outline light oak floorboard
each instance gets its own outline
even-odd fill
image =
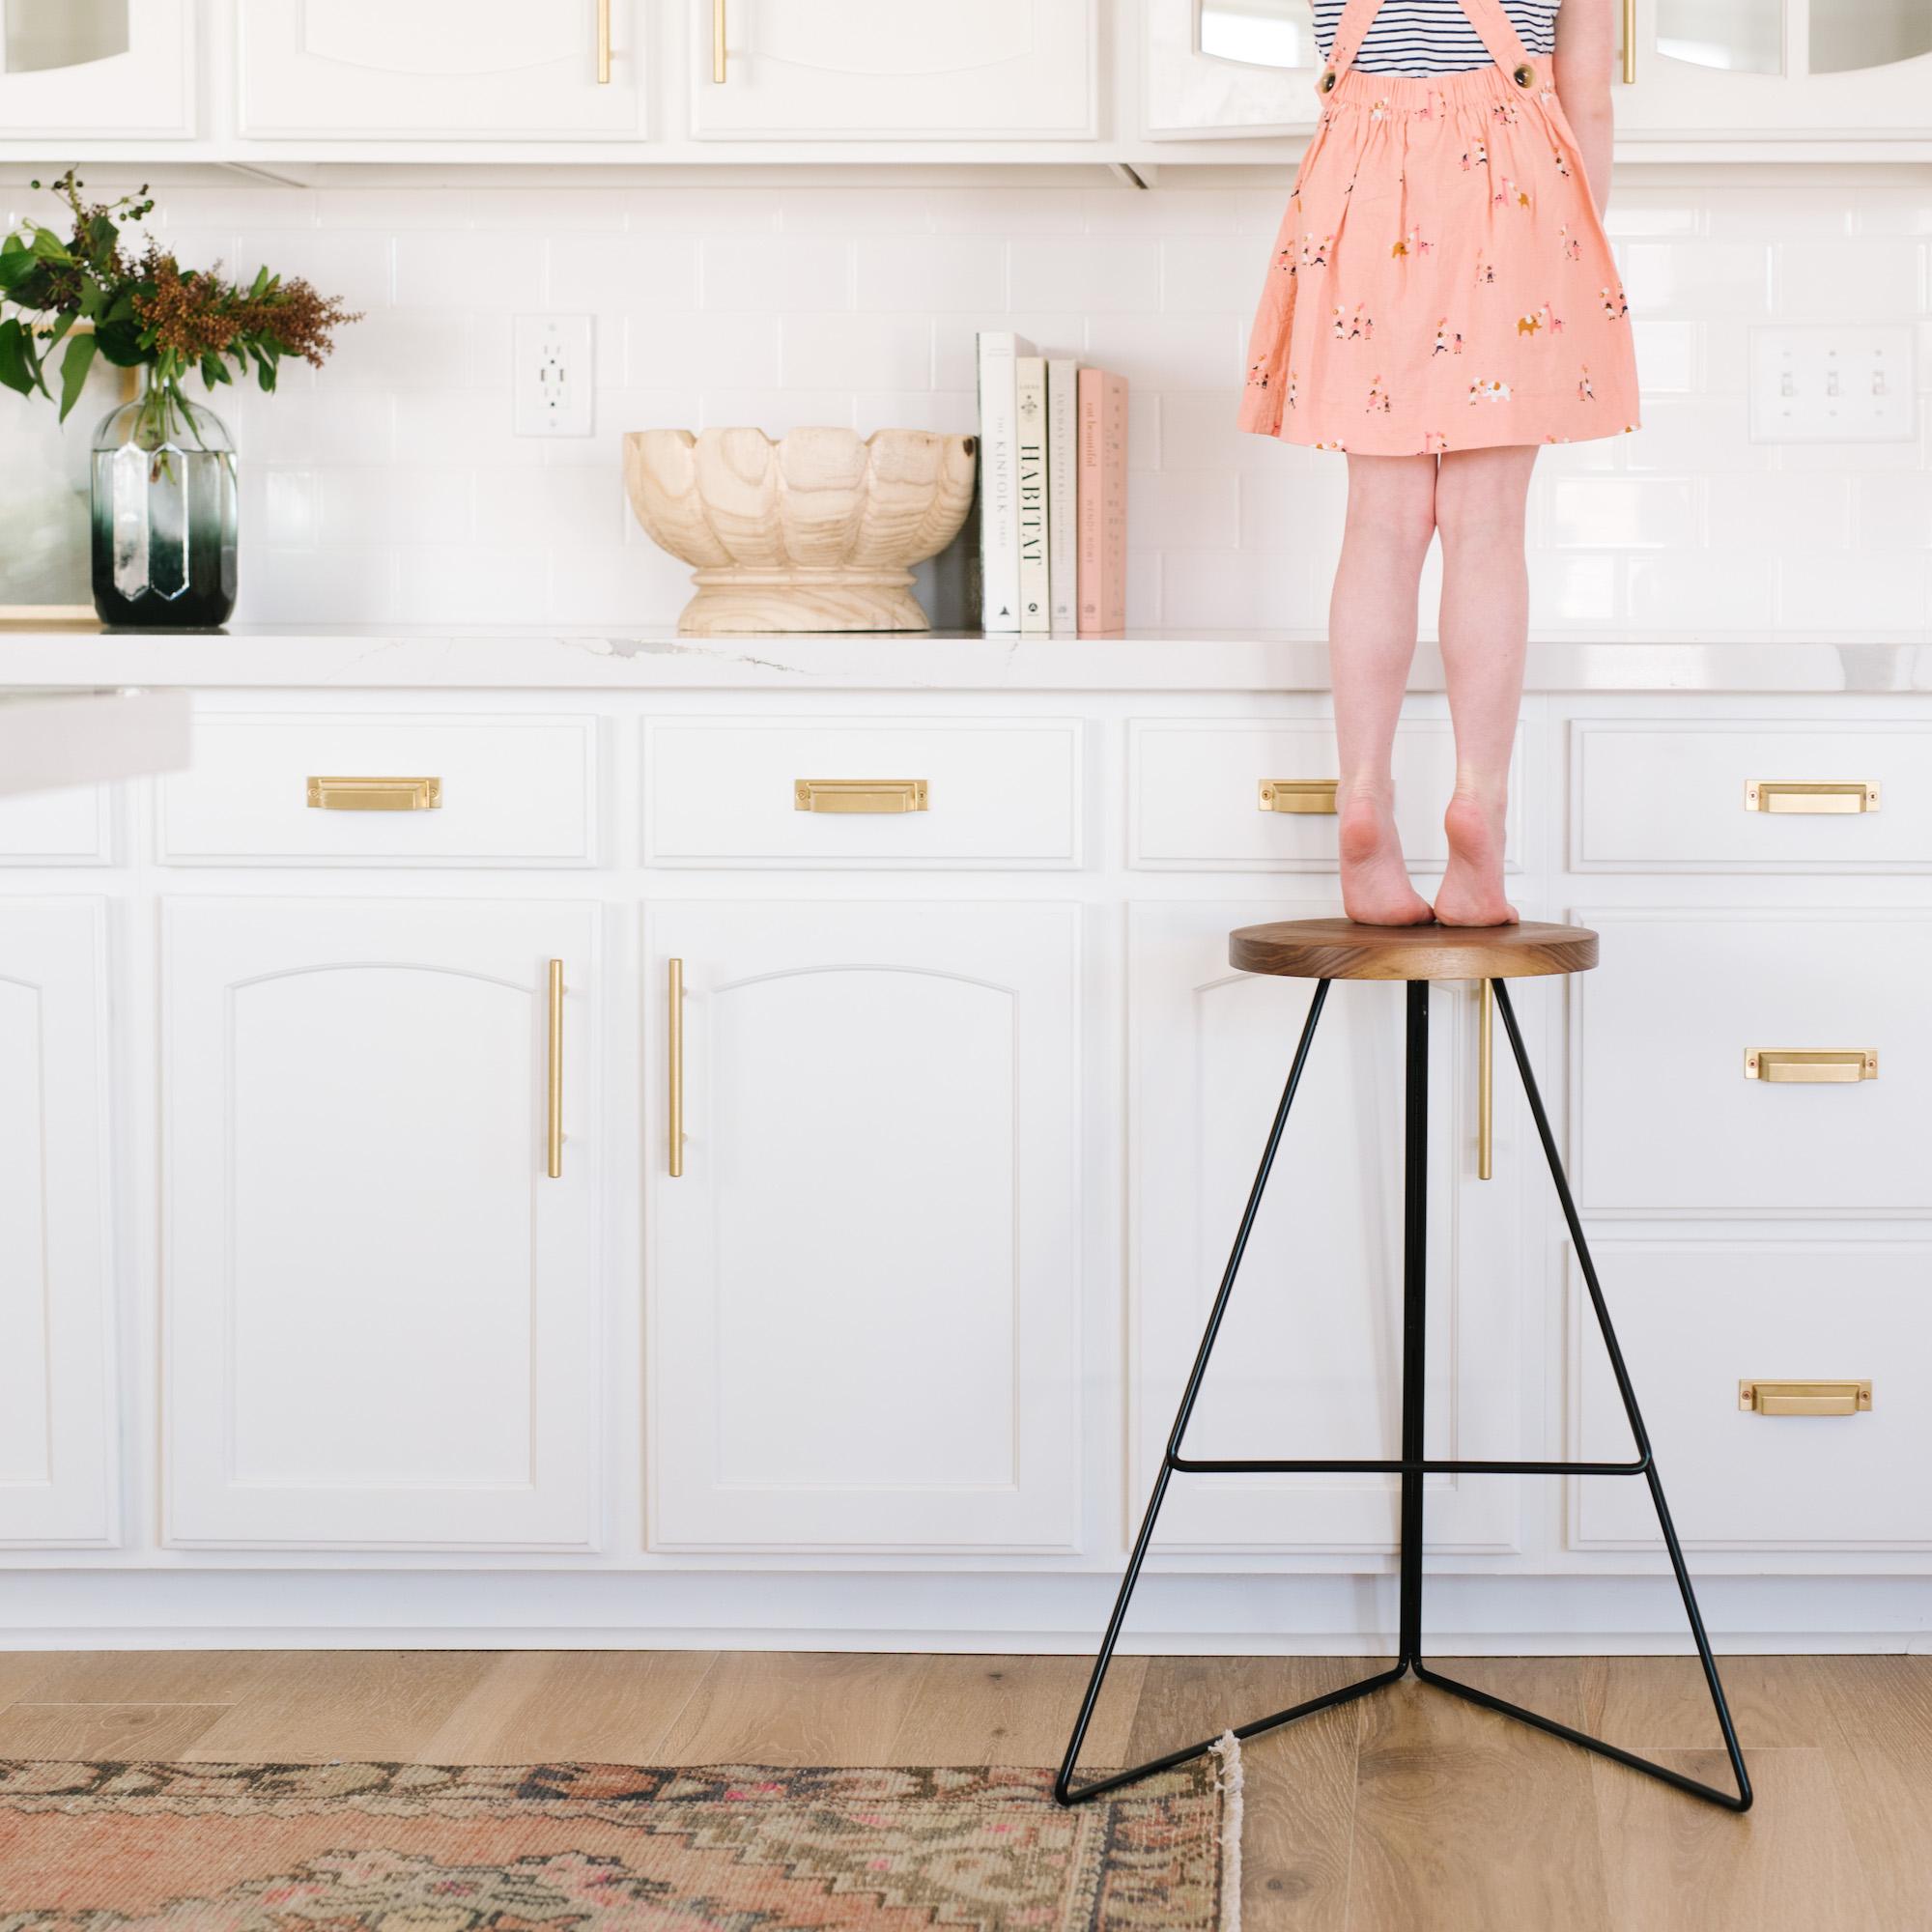
[[[1091,1659],[1068,1657],[948,1655],[925,1658],[917,1672],[909,1708],[883,1762],[892,1765],[1058,1767],[1091,1672]],[[1118,1767],[1127,1762],[1127,1739],[1140,1700],[1149,1660],[1132,1656],[1114,1660],[1083,1748],[1083,1767]]]
[[[1343,1924],[1348,1893],[1350,1835],[1354,1805],[1357,1727],[1367,1704],[1355,1700],[1249,1739],[1242,1747],[1244,1788],[1242,1921],[1246,1932],[1333,1932]],[[1168,1658],[1151,1661],[1123,1762],[1136,1763],[1272,1714],[1387,1667],[1381,1660]]]
[[[194,1744],[227,1714],[227,1707],[180,1704],[44,1704],[18,1701],[0,1713],[0,1759],[150,1761],[184,1758]]]
[[[269,1651],[182,1651],[45,1652],[31,1660],[41,1665],[31,1693],[41,1702],[233,1704],[264,1686],[299,1671],[312,1653]]]
[[[1829,1696],[1843,1741],[1827,1752],[1853,1843],[1860,1858],[1881,1926],[1888,1932],[1921,1932],[1932,1913],[1932,1659],[1918,1657],[1847,1657],[1812,1660],[1805,1671]]]
[[[1348,1932],[1493,1932],[1500,1927],[1563,1927],[1565,1932],[1612,1932],[1588,1753],[1435,1687],[1408,1679],[1362,1703]],[[1580,1718],[1579,1673],[1564,1662],[1437,1660],[1445,1673],[1565,1722]]]
[[[882,1764],[913,1702],[920,1658],[877,1654],[745,1652],[719,1654],[663,1740],[661,1758],[665,1764],[756,1763],[782,1766],[863,1766]]]

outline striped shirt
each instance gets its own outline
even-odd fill
[[[1491,66],[1492,57],[1457,0],[1384,0],[1353,62],[1354,68],[1368,73],[1417,75],[1459,73]],[[1558,0],[1502,0],[1503,7],[1527,53],[1540,57],[1553,52]],[[1344,8],[1344,0],[1312,0],[1316,33],[1323,59],[1327,59]]]

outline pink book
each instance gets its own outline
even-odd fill
[[[1078,630],[1081,635],[1104,635],[1122,631],[1125,625],[1127,384],[1125,378],[1096,369],[1081,368],[1078,380]]]

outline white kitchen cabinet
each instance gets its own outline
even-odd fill
[[[1400,985],[1345,981],[1332,987],[1183,1449],[1196,1458],[1384,1458],[1400,1454],[1405,999]],[[1129,1184],[1134,1496],[1151,1486],[1314,992],[1314,982],[1245,975],[1227,964],[1227,933],[1240,924],[1334,913],[1332,900],[1142,902],[1130,908]],[[1428,1454],[1493,1459],[1516,1455],[1516,1311],[1502,1208],[1514,1195],[1507,1182],[1473,1183],[1473,989],[1447,981],[1432,988]],[[1378,1475],[1181,1475],[1175,1477],[1161,1515],[1155,1550],[1387,1550],[1396,1546],[1398,1480]],[[1427,1530],[1431,1548],[1507,1548],[1516,1521],[1516,1483],[1490,1475],[1429,1478]]]
[[[1319,111],[1315,85],[1321,65],[1310,0],[1145,0],[1143,126],[1151,137],[1206,137],[1297,132],[1313,127]]]
[[[162,905],[164,1535],[175,1545],[585,1548],[594,1535],[597,1089],[597,912],[566,899],[171,898]],[[552,958],[562,959],[560,1177],[548,1175]]]
[[[642,9],[633,0],[237,0],[237,64],[242,135],[272,139],[616,139],[643,132],[645,46]]]
[[[1826,132],[1921,135],[1932,126],[1932,14],[1920,0],[1637,0],[1634,78],[1617,90],[1616,108],[1620,129],[1700,139],[1759,135],[1773,139]]]
[[[970,8],[952,0],[687,0],[691,42],[691,126],[696,136],[716,138],[927,139],[1067,138],[1095,135],[1096,0],[980,0]]]
[[[104,903],[92,897],[54,900],[0,899],[0,1544],[19,1545],[100,1544],[115,1536],[107,1101],[110,1053],[106,1015]]]
[[[186,137],[193,132],[194,0],[9,0],[0,13],[0,143],[40,135],[84,141]]]
[[[1078,909],[1060,902],[657,902],[647,914],[648,1541],[655,1549],[1069,1550],[1078,1542]],[[683,1173],[670,1175],[668,1027],[682,1027]],[[682,961],[682,1008],[668,1007],[669,961]]]

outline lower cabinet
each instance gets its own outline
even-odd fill
[[[1078,907],[1059,902],[655,902],[646,917],[647,1534],[655,1549],[1068,1550],[1078,1537]]]
[[[1386,1458],[1400,1454],[1405,996],[1401,985],[1353,981],[1333,984],[1184,1445],[1202,1458]],[[1289,1070],[1315,984],[1241,974],[1227,965],[1227,932],[1247,923],[1332,914],[1332,903],[1274,900],[1140,903],[1130,909],[1129,995],[1131,1447],[1135,1509],[1151,1485]],[[1474,999],[1470,986],[1440,981],[1431,991],[1428,1454],[1475,1458],[1518,1456],[1517,1321],[1508,1227],[1497,1217],[1515,1194],[1508,1181],[1474,1182]],[[1154,1548],[1183,1550],[1388,1550],[1396,1545],[1395,1477],[1181,1474],[1169,1489]],[[1516,1483],[1492,1476],[1443,1477],[1429,1479],[1426,1538],[1433,1548],[1503,1549],[1516,1535]]]
[[[112,1345],[109,1321],[107,1102],[109,1051],[104,977],[105,906],[99,898],[0,900],[0,1545],[99,1544],[115,1536]]]
[[[173,1544],[581,1549],[594,1541],[597,1309],[595,1084],[597,909],[568,900],[176,897],[162,906],[164,1537]],[[559,1079],[563,1137],[552,1178],[548,1101]],[[553,1020],[550,961],[561,960],[563,990]]]

